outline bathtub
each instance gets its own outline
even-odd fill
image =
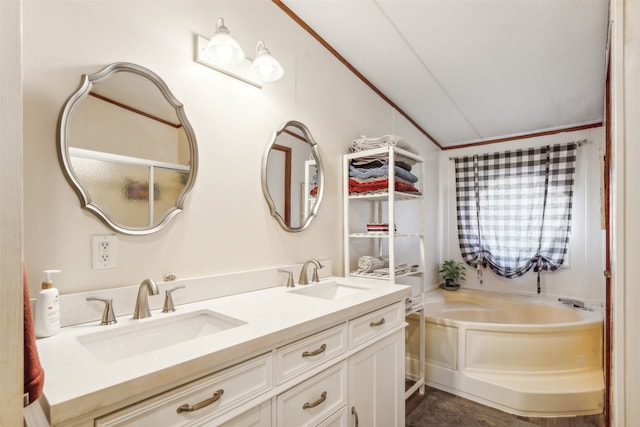
[[[511,296],[481,291],[461,290],[453,292],[439,289],[425,294],[425,380],[428,385],[518,415],[537,417],[550,417],[599,414],[603,411],[604,393],[603,362],[603,316],[601,310],[589,311],[524,296]],[[419,316],[413,315],[409,318],[407,370],[417,373],[419,366]]]

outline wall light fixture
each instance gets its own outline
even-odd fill
[[[264,82],[271,82],[280,79],[284,73],[283,69],[275,58],[271,54],[269,50],[265,46],[262,40],[257,43],[256,52],[256,57],[251,66],[251,72],[255,77],[260,79]]]
[[[276,81],[283,76],[284,71],[280,64],[271,54],[262,40],[257,43],[255,60],[246,58],[244,52],[235,39],[230,35],[230,31],[224,24],[223,18],[219,18],[216,25],[216,30],[210,41],[201,36],[196,36],[196,62],[262,89],[263,83]]]
[[[219,18],[216,24],[216,28],[213,36],[208,42],[206,48],[206,52],[213,61],[222,64],[237,64],[245,60],[245,53],[241,47],[231,35],[229,30],[224,24],[223,18]]]

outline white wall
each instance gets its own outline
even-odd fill
[[[335,274],[342,273],[341,158],[351,140],[362,133],[370,137],[395,132],[416,147],[432,167],[427,197],[433,197],[428,218],[436,218],[438,177],[437,148],[360,81],[271,1],[83,1],[24,1],[24,137],[25,257],[34,293],[41,279],[41,269],[58,268],[63,271],[55,281],[62,294],[136,284],[146,277],[160,279],[170,271],[182,278],[205,276],[302,262],[310,257],[333,260]],[[199,143],[200,167],[195,187],[182,212],[161,232],[147,236],[117,235],[117,269],[91,270],[90,235],[112,233],[93,214],[81,209],[78,198],[63,176],[56,154],[56,128],[58,116],[68,96],[78,88],[81,74],[97,72],[109,63],[121,61],[137,63],[159,74],[183,104]],[[326,167],[325,196],[317,219],[304,233],[285,233],[270,216],[261,188],[260,163],[272,133],[285,121],[294,119],[307,124],[317,142]],[[260,90],[216,72],[194,62],[194,35],[211,36],[218,16],[222,18],[250,57],[258,40],[263,40],[285,69],[285,78]],[[426,248],[429,261],[436,264],[436,239]],[[430,220],[430,231],[435,234],[438,226]]]
[[[601,228],[600,205],[600,150],[604,150],[604,127],[521,140],[501,144],[472,147],[463,149],[444,151],[441,156],[443,191],[443,214],[445,235],[443,241],[443,259],[452,258],[461,260],[457,231],[455,188],[455,166],[450,157],[509,150],[575,141],[585,139],[589,142],[578,149],[572,215],[572,228],[569,247],[568,266],[553,272],[541,272],[541,295],[547,297],[572,297],[594,304],[603,304],[605,295],[604,268],[604,232]],[[537,294],[537,273],[530,271],[520,278],[509,280],[500,277],[487,268],[483,272],[483,283],[481,284],[474,270],[468,266],[464,287],[486,290],[533,295]]]

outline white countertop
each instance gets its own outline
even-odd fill
[[[37,340],[39,356],[45,372],[44,407],[53,425],[105,408],[120,404],[129,404],[162,392],[177,385],[188,382],[274,348],[368,312],[379,307],[399,301],[410,295],[410,287],[377,281],[356,281],[357,286],[366,286],[367,290],[332,300],[311,297],[288,292],[292,289],[281,286],[176,306],[175,313],[163,313],[159,310],[152,310],[152,318],[135,320],[129,315],[118,317],[118,324],[103,326],[97,322],[65,327],[55,336]],[[247,322],[230,329],[142,354],[119,360],[103,363],[78,341],[79,336],[171,317],[202,309],[206,309]],[[333,277],[321,280],[321,284],[334,280],[343,283],[350,283],[349,279]]]

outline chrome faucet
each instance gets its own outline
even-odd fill
[[[319,282],[318,274],[317,270],[324,267],[318,260],[314,259],[310,259],[303,264],[298,281],[299,285],[305,285],[309,284],[307,276],[307,268],[310,263],[314,264],[314,268],[312,278],[312,282]]]
[[[574,307],[579,308],[585,309],[585,305],[584,302],[575,299],[567,298],[558,298],[558,302],[559,301],[563,304],[569,305]]]
[[[148,302],[148,298],[149,292],[153,295],[159,294],[158,288],[155,282],[151,279],[146,279],[141,282],[138,293],[135,308],[134,310],[133,319],[140,319],[144,318],[151,317]]]

